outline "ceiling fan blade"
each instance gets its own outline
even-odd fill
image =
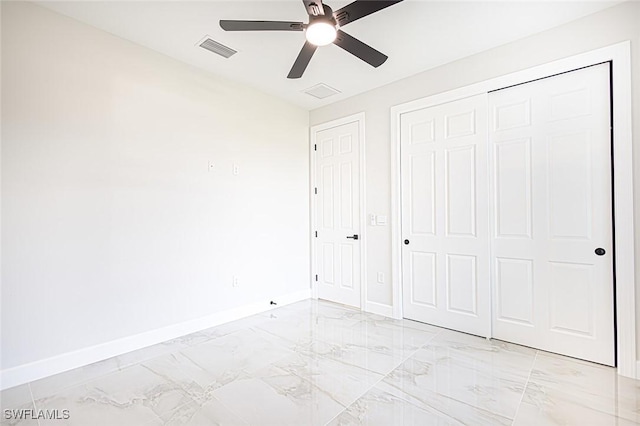
[[[371,65],[374,67],[378,67],[384,63],[388,58],[388,57],[370,46],[351,36],[341,30],[338,30],[336,39],[333,43]]]
[[[304,45],[292,67],[287,77],[287,78],[292,79],[296,79],[301,77],[308,65],[317,47],[307,41]]]
[[[324,8],[322,2],[322,0],[303,0],[304,5],[307,11],[308,15],[313,16],[325,15],[324,14]]]
[[[357,0],[334,12],[334,16],[339,25],[342,26],[386,8],[402,1],[402,0],[389,1],[377,0]]]
[[[221,28],[227,31],[303,31],[305,25],[301,22],[277,21],[254,21],[232,20],[220,20],[220,24]]]

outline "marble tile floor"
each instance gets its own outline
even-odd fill
[[[3,391],[0,396],[2,411],[1,425],[119,426],[192,425],[532,425],[640,425],[640,381],[619,377],[614,369],[499,341],[492,341],[408,320],[393,320],[324,301],[306,300],[164,343]],[[68,420],[7,420],[5,410],[69,410]]]

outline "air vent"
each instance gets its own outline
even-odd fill
[[[208,36],[207,36],[199,42],[198,45],[203,48],[207,50],[222,56],[228,58],[238,52],[231,48],[220,43],[215,41]]]
[[[304,90],[303,92],[312,96],[319,99],[323,99],[341,92],[322,83],[316,85]]]

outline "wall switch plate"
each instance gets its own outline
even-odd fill
[[[382,272],[378,272],[377,275],[377,282],[381,284],[384,284],[384,273]]]
[[[370,214],[369,217],[370,226],[375,226],[376,224],[376,215],[374,214]]]
[[[379,215],[376,218],[376,225],[381,226],[383,226],[387,224],[387,216]]]
[[[208,170],[209,172],[213,172],[215,168],[215,165],[213,161],[208,161]]]
[[[234,276],[232,281],[233,285],[234,288],[239,286],[239,278],[236,276]]]
[[[232,169],[233,175],[239,175],[240,171],[239,165],[235,164],[233,164],[233,168]]]

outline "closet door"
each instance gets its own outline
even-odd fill
[[[492,249],[493,305],[493,337],[500,339],[608,365],[614,365],[613,226],[612,222],[609,64],[602,64],[494,92],[489,95],[490,135],[492,158],[492,178],[493,226],[491,242]]]
[[[400,118],[401,132],[402,236],[403,312],[407,318],[483,336],[489,336],[490,320],[489,249],[488,218],[487,135],[486,94],[403,114]]]

